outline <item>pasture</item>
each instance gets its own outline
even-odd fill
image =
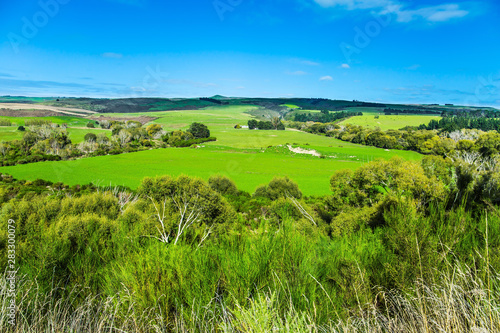
[[[384,115],[382,112],[379,116],[377,113],[365,113],[365,111],[363,116],[358,116],[350,118],[342,122],[342,124],[349,124],[372,128],[372,129],[379,128],[383,131],[393,129],[400,129],[406,126],[418,126],[422,124],[428,124],[432,119],[439,120],[442,118],[440,116],[420,115]],[[378,115],[378,119],[374,118]]]
[[[218,146],[206,147],[198,149],[180,148],[158,149],[134,153],[90,158],[68,161],[34,163],[0,168],[0,172],[11,174],[18,179],[33,180],[39,178],[71,185],[93,183],[104,185],[124,185],[135,189],[145,176],[176,175],[184,174],[206,178],[214,174],[223,174],[234,180],[239,189],[252,193],[258,185],[267,183],[275,176],[287,176],[296,181],[305,195],[322,195],[330,193],[329,180],[334,172],[343,169],[356,169],[364,163],[378,157],[390,158],[401,153],[397,151],[388,152],[382,149],[363,147],[358,151],[350,149],[344,153],[336,152],[334,148],[329,149],[331,156],[323,159],[306,155],[285,153],[284,149],[270,148],[263,151],[259,149],[251,149],[241,150]],[[408,159],[418,159],[420,155],[410,152],[404,152]],[[358,154],[352,158],[350,154]]]
[[[108,117],[129,117],[148,116],[158,118],[147,124],[156,123],[162,125],[167,130],[185,129],[193,122],[205,123],[218,141],[206,143],[200,149],[178,148],[155,149],[141,152],[110,156],[104,156],[67,161],[34,163],[0,168],[0,172],[11,174],[18,179],[33,180],[38,178],[74,185],[92,182],[103,184],[123,185],[135,188],[145,176],[174,175],[184,174],[206,178],[214,174],[222,174],[232,178],[240,189],[252,193],[258,185],[267,183],[275,176],[287,176],[297,182],[305,195],[323,195],[329,193],[329,179],[334,172],[343,169],[356,169],[364,163],[381,158],[387,159],[397,155],[410,160],[419,160],[422,155],[407,151],[387,150],[354,144],[330,138],[289,129],[285,131],[264,131],[233,128],[236,124],[245,125],[252,116],[248,113],[257,110],[255,106],[227,106],[193,110],[149,112],[145,113],[111,114],[103,114]],[[54,123],[68,123],[70,136],[74,143],[82,142],[86,133],[106,132],[111,135],[109,130],[83,128],[88,120],[84,118],[60,117],[49,117]],[[0,128],[0,140],[20,139],[23,133],[17,131],[15,126]],[[324,158],[290,152],[286,145],[308,149],[313,149],[324,156]],[[17,118],[18,123],[24,119]]]

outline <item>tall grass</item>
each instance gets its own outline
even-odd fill
[[[317,324],[315,306],[305,311],[297,311],[291,297],[286,288],[260,291],[248,299],[245,305],[236,302],[230,307],[224,301],[215,297],[207,304],[197,304],[190,308],[178,307],[174,317],[167,321],[161,308],[149,308],[140,312],[136,310],[134,296],[126,290],[112,297],[88,296],[81,299],[82,290],[75,288],[67,292],[63,298],[55,297],[59,288],[55,287],[50,293],[44,293],[39,290],[35,281],[22,280],[18,282],[17,291],[18,312],[16,326],[12,327],[8,324],[7,311],[6,282],[5,277],[1,279],[0,300],[1,307],[0,322],[0,331],[5,332],[190,332],[271,332],[275,331],[290,332],[415,332],[464,332],[500,332],[500,276],[494,272],[486,282],[471,268],[456,264],[443,273],[436,273],[439,283],[430,285],[418,280],[414,287],[404,292],[394,290],[378,292],[376,302],[366,305],[360,304],[359,312],[346,318],[331,318],[327,324]],[[285,311],[281,313],[278,299],[280,293],[289,299]]]

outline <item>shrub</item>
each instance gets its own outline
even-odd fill
[[[298,187],[298,185],[287,177],[279,178],[281,177],[274,177],[268,185],[263,185],[257,188],[256,192],[254,194],[255,197],[259,196],[266,197],[273,201],[279,198],[285,198],[289,196],[299,199],[302,197],[302,193]]]
[[[43,119],[29,119],[25,120],[25,126],[37,126],[48,125],[52,123],[51,121]]]
[[[18,127],[17,130],[23,132],[25,131],[25,127],[21,125],[21,126]]]
[[[97,140],[97,135],[93,133],[88,133],[84,136],[84,140],[87,142],[96,142]]]
[[[175,245],[184,232],[191,233],[193,229],[204,228],[202,227],[221,225],[228,221],[234,221],[236,218],[234,210],[220,194],[215,191],[205,182],[199,178],[182,175],[176,178],[165,176],[153,178],[144,178],[138,190],[138,194],[151,201],[155,209],[151,209],[157,214],[165,216],[162,221],[157,221],[162,224],[159,236],[165,244],[169,240],[165,240],[167,235],[175,235]]]
[[[232,180],[227,177],[220,175],[214,175],[209,178],[208,183],[210,187],[211,188],[219,193],[223,195],[238,195],[239,192],[235,184]]]
[[[86,126],[89,128],[95,128],[95,124],[92,122],[88,122]]]

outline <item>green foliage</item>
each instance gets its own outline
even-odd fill
[[[41,118],[35,118],[31,119],[26,119],[24,123],[25,123],[25,126],[37,126],[50,125],[52,122],[49,120]]]
[[[147,125],[146,130],[147,132],[150,137],[154,137],[155,135],[161,131],[162,131],[162,129],[161,125],[157,124],[152,124],[148,126]]]
[[[254,194],[254,197],[265,197],[273,201],[279,198],[285,198],[289,196],[299,199],[302,197],[302,193],[298,187],[298,185],[287,177],[274,177],[268,185],[263,185],[257,188]]]
[[[10,120],[6,119],[0,119],[0,126],[12,126],[12,124]]]
[[[6,176],[0,186],[0,197],[4,198],[0,218],[4,226],[0,230],[0,265],[6,265],[7,238],[6,220],[16,220],[16,252],[19,274],[36,280],[42,294],[52,292],[51,297],[67,297],[72,287],[83,286],[82,294],[73,300],[72,307],[78,307],[87,296],[98,294],[104,298],[119,293],[126,287],[127,295],[134,295],[133,308],[139,313],[151,307],[161,308],[163,316],[158,324],[165,324],[183,309],[195,309],[213,304],[212,311],[219,311],[213,297],[219,297],[234,314],[234,327],[244,328],[252,322],[262,325],[287,317],[291,302],[297,312],[314,311],[313,322],[318,325],[327,325],[334,316],[345,318],[364,305],[382,302],[379,289],[413,291],[417,279],[432,281],[454,261],[470,268],[477,281],[488,281],[487,266],[498,270],[500,263],[500,218],[495,206],[465,206],[448,207],[446,201],[422,205],[421,191],[412,189],[431,178],[438,184],[439,168],[431,169],[432,164],[441,162],[429,160],[425,162],[427,170],[395,160],[384,163],[379,161],[359,172],[347,172],[337,176],[335,184],[346,184],[332,196],[348,195],[352,185],[359,181],[367,196],[372,194],[369,190],[373,186],[386,186],[387,190],[373,192],[372,202],[341,203],[335,210],[327,206],[328,198],[310,198],[300,201],[301,207],[318,221],[318,227],[307,221],[293,201],[280,194],[274,202],[268,198],[226,194],[242,213],[238,213],[210,185],[234,189],[227,178],[220,177],[208,184],[199,179],[182,176],[174,178],[168,176],[144,179],[139,191],[143,198],[122,206],[119,200],[124,197],[115,191],[82,193],[52,193],[46,186],[59,189],[65,186],[40,180],[24,185]],[[166,246],[149,236],[156,236],[158,224],[156,207],[165,202],[166,225],[174,237],[179,216],[177,202],[190,202],[202,207],[203,217],[197,221],[177,246]],[[333,217],[325,231],[317,213],[320,206],[332,213]],[[21,187],[46,189],[43,193],[16,197],[22,192]],[[286,180],[279,178],[271,188],[291,188]],[[272,294],[267,301],[256,296],[266,289]],[[192,312],[186,313],[187,320],[199,320]],[[401,173],[403,169],[410,173],[405,178]],[[266,312],[266,306],[272,306],[272,312]],[[53,286],[66,286],[54,291]]]
[[[237,189],[236,185],[232,180],[225,176],[219,175],[212,175],[208,180],[209,187],[216,191],[222,195],[230,195],[234,196],[239,194],[239,190]]]
[[[95,128],[95,126],[94,122],[88,122],[86,126],[86,127],[91,128]]]
[[[142,196],[162,205],[165,203],[165,210],[168,214],[172,226],[179,219],[186,208],[197,213],[200,212],[199,220],[197,218],[197,225],[206,225],[221,224],[225,221],[234,219],[234,212],[225,199],[205,182],[199,178],[189,177],[182,175],[176,178],[165,176],[153,178],[145,178],[138,189],[138,193]]]
[[[207,126],[201,123],[193,122],[195,123],[192,123],[187,131],[188,132],[192,134],[194,138],[198,139],[209,138],[210,136],[210,132]]]
[[[93,133],[87,133],[84,138],[86,142],[96,142],[97,140],[97,135]]]
[[[249,120],[248,121],[248,126],[250,130],[252,130],[256,128],[257,128],[258,122],[257,120],[253,119]]]
[[[25,131],[25,127],[23,126],[19,126],[17,129],[18,131],[23,132]]]
[[[443,184],[437,181],[437,179],[427,177],[421,166],[414,162],[402,160],[398,158],[394,158],[388,161],[377,161],[363,166],[354,172],[350,171],[339,172],[332,176],[330,183],[334,198],[340,202],[346,202],[352,205],[366,205],[371,202],[380,200],[384,193],[397,193],[403,195],[410,195],[419,200],[420,204],[424,205],[433,200],[438,200],[443,198],[446,193]]]

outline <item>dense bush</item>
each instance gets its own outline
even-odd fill
[[[303,198],[297,184],[287,178],[275,178],[268,184],[258,188],[252,197],[236,188],[231,180],[222,176],[211,177],[208,183],[200,179],[185,176],[145,178],[136,193],[123,189],[99,189],[91,185],[70,187],[41,180],[30,182],[18,181],[7,175],[0,176],[0,220],[4,227],[0,228],[0,265],[5,268],[7,257],[7,220],[16,220],[16,258],[20,276],[35,279],[41,294],[64,300],[77,285],[85,289],[72,302],[71,308],[78,308],[89,295],[99,295],[103,298],[119,295],[124,289],[134,297],[133,306],[139,314],[154,306],[162,310],[162,326],[182,310],[226,306],[237,319],[236,309],[251,307],[258,294],[265,290],[271,293],[276,318],[286,318],[291,303],[298,312],[312,311],[314,325],[328,325],[333,318],[347,318],[357,311],[377,311],[387,316],[395,312],[380,296],[380,290],[395,290],[401,293],[414,291],[416,281],[433,281],[453,263],[466,270],[480,285],[489,281],[489,269],[500,269],[500,216],[495,202],[498,194],[498,169],[493,165],[486,170],[459,158],[426,157],[421,163],[396,159],[369,163],[354,171],[340,171],[332,175],[330,196]],[[192,312],[185,313],[187,320],[201,320]],[[374,309],[365,304],[378,304]]]
[[[210,132],[206,125],[199,123],[196,122],[192,123],[187,131],[188,132],[192,134],[195,139],[200,139],[209,138],[210,136]]]
[[[302,197],[302,193],[298,187],[298,185],[287,177],[279,178],[281,177],[274,177],[268,185],[263,185],[258,187],[255,192],[253,196],[259,197],[257,196],[265,197],[271,200],[276,200],[279,198],[285,198],[290,196],[299,199]]]
[[[208,179],[208,183],[211,188],[216,191],[222,195],[230,195],[234,196],[239,194],[239,192],[237,188],[235,183],[232,180],[225,176],[219,175],[213,175]]]

